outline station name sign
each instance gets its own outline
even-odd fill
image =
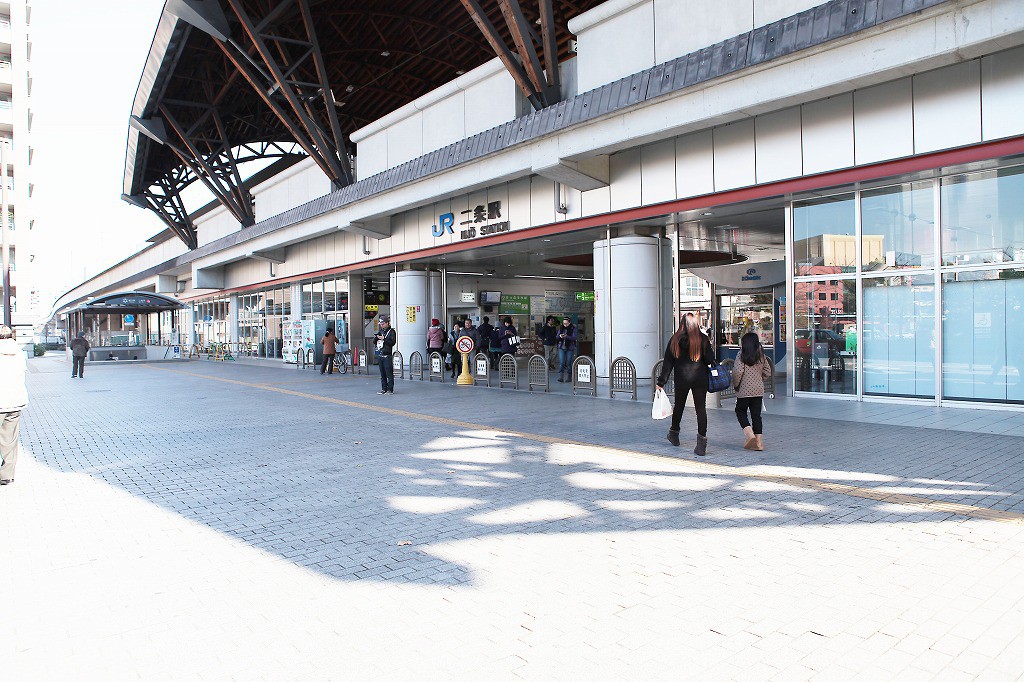
[[[459,240],[465,240],[510,231],[511,227],[509,220],[502,220],[502,210],[501,201],[494,201],[486,204],[481,204],[460,213],[465,219],[459,222]],[[439,215],[437,224],[433,225],[431,229],[433,237],[439,238],[447,234],[455,234],[455,215],[449,212]]]

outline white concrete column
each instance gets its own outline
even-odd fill
[[[237,343],[239,339],[238,326],[239,298],[237,294],[229,294],[229,305],[227,322],[228,330],[228,338],[231,343]]]
[[[443,296],[444,290],[442,282],[442,276],[440,272],[432,271],[429,274],[429,290],[430,318],[436,318],[442,322],[442,328],[444,325],[444,315]]]
[[[628,358],[636,365],[638,381],[649,376],[660,355],[662,341],[659,326],[659,307],[663,304],[659,283],[658,238],[632,235],[610,239],[610,256],[607,241],[601,240],[594,243],[595,329],[595,361],[599,378],[607,382],[611,360],[622,355]]]
[[[296,319],[302,319],[302,315],[303,305],[301,284],[297,283],[291,283],[290,288],[291,314],[291,318]]]
[[[195,312],[194,303],[189,302],[184,310],[182,310],[179,319],[179,323],[184,325],[184,329],[179,329],[179,338],[184,339],[189,347],[196,344],[195,321]]]
[[[423,271],[404,270],[390,273],[390,291],[392,326],[396,329],[398,338],[396,349],[402,353],[403,361],[407,364],[411,353],[416,351],[425,352],[426,333],[429,326],[431,305],[428,290],[430,273]]]

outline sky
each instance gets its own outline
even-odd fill
[[[121,201],[128,122],[132,104],[164,0],[104,0],[95,4],[72,0],[34,1],[30,28],[33,126],[30,139],[34,152],[30,178],[34,185],[31,210],[34,218],[34,277],[39,279],[41,314],[45,315],[56,298],[80,282],[131,255],[144,246],[147,239],[165,229],[156,215]]]

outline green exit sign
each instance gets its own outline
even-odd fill
[[[575,295],[577,301],[595,301],[595,292],[591,291],[586,292],[576,292]]]

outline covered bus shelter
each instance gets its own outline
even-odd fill
[[[181,343],[180,329],[182,320],[180,312],[185,306],[174,298],[150,292],[129,291],[110,294],[89,301],[67,312],[66,319],[69,340],[84,332],[91,345],[89,360],[134,360],[161,359],[167,355],[171,346]]]

